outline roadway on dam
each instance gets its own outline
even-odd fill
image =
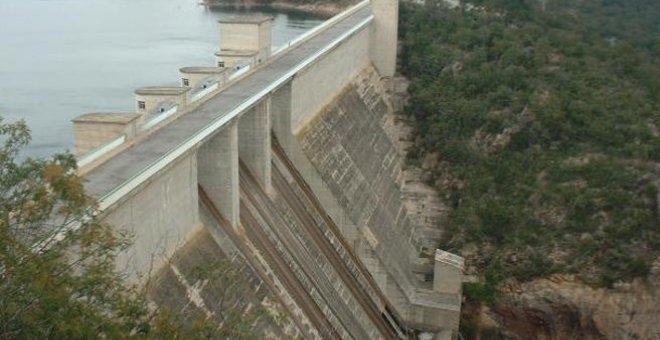
[[[121,153],[92,170],[85,176],[88,182],[86,188],[90,194],[97,198],[103,208],[103,200],[130,181],[135,184],[137,177],[146,170],[157,172],[164,163],[165,158],[177,158],[196,146],[203,138],[202,134],[209,133],[208,129],[224,119],[237,119],[229,114],[236,114],[236,109],[260,94],[266,92],[277,82],[286,83],[281,80],[302,64],[318,55],[325,48],[333,43],[373,17],[371,6],[366,5],[338,22],[298,45],[260,66],[249,75],[233,83],[192,111],[187,113],[161,128]]]

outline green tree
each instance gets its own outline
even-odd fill
[[[429,153],[438,155],[440,160],[432,171],[432,180],[446,196],[450,211],[440,247],[458,252],[475,244],[485,249],[476,260],[467,262],[479,270],[489,287],[496,287],[499,280],[512,277],[524,281],[558,272],[577,272],[584,281],[597,285],[609,286],[616,282],[646,275],[650,264],[660,254],[657,206],[657,164],[660,147],[658,86],[660,59],[654,48],[658,31],[659,7],[645,0],[580,2],[523,0],[517,1],[485,0],[470,2],[484,7],[480,9],[446,8],[442,1],[428,0],[424,6],[406,3],[401,6],[400,38],[402,45],[401,70],[411,81],[406,112],[414,116],[416,134],[410,160],[419,160]],[[635,13],[636,20],[628,20],[625,13]]]
[[[20,151],[30,140],[30,132],[23,121],[8,125],[0,120],[0,139],[3,143],[0,152],[0,338],[91,338],[100,336],[115,337],[148,333],[154,314],[150,313],[146,302],[135,288],[127,288],[122,285],[121,275],[114,270],[114,255],[129,243],[125,235],[118,235],[94,217],[94,200],[84,193],[82,180],[75,175],[76,165],[75,158],[69,154],[56,155],[47,160],[28,158],[21,162],[17,161]]]
[[[56,155],[49,159],[27,159],[20,161],[20,152],[30,141],[29,129],[22,120],[12,124],[4,123],[0,116],[0,241],[0,339],[90,338],[223,339],[257,339],[253,326],[259,321],[279,325],[289,320],[273,305],[269,311],[257,303],[248,312],[235,306],[251,286],[242,267],[228,260],[213,261],[191,268],[195,280],[202,282],[219,298],[215,302],[223,313],[212,318],[182,316],[174,310],[185,310],[185,306],[155,306],[147,300],[146,287],[126,286],[123,281],[123,275],[115,269],[115,256],[130,244],[130,238],[113,230],[110,225],[99,222],[94,199],[85,193],[82,180],[76,174],[76,161],[73,155],[66,153]]]
[[[136,286],[124,286],[122,274],[115,270],[115,256],[129,244],[129,238],[114,231],[95,217],[95,201],[84,192],[82,180],[76,174],[76,161],[72,154],[58,154],[49,159],[26,159],[18,162],[20,152],[30,141],[29,130],[23,121],[11,124],[4,123],[0,117],[0,251],[0,339],[89,338],[210,338],[219,336],[226,327],[230,335],[234,329],[231,322],[224,328],[214,327],[202,319],[192,325],[184,325],[181,318],[170,310],[150,307],[143,291]]]

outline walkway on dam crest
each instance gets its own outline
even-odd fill
[[[373,17],[371,6],[367,5],[335,24],[255,70],[252,74],[234,83],[192,111],[183,115],[111,159],[91,171],[85,176],[88,182],[86,186],[88,192],[98,199],[102,210],[114,202],[103,202],[119,189],[126,186],[131,181],[135,182],[140,175],[147,170],[158,171],[165,157],[177,158],[196,146],[196,139],[203,139],[202,134],[207,133],[210,126],[238,118],[237,109],[261,94],[267,95],[270,87],[286,83],[296,73],[290,74],[307,61],[314,58],[327,47],[362,24],[366,24]],[[223,129],[222,124],[216,129]],[[115,196],[120,197],[119,192]]]

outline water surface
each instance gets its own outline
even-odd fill
[[[83,113],[95,111],[133,111],[133,90],[141,86],[158,85],[178,85],[178,68],[185,66],[213,66],[219,38],[217,20],[221,17],[235,14],[228,10],[210,10],[198,5],[198,0],[0,0],[0,113],[8,122],[24,118],[32,130],[33,140],[27,154],[34,156],[41,156],[72,149],[73,141],[71,119]],[[279,46],[321,23],[323,19],[309,15],[273,12],[273,46]]]

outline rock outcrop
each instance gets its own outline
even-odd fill
[[[630,283],[618,283],[613,289],[593,288],[581,282],[572,275],[554,275],[546,279],[540,279],[522,284],[509,284],[505,286],[504,300],[488,313],[497,323],[504,334],[513,338],[526,339],[660,339],[660,323],[658,322],[660,314],[660,261],[656,261],[648,278],[643,280],[637,279]]]

